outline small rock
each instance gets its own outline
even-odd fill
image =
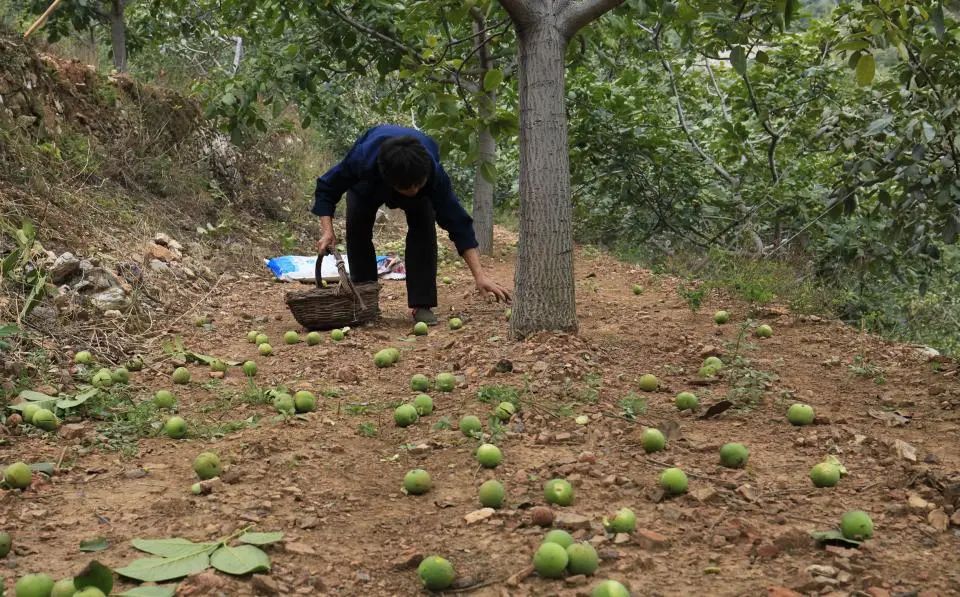
[[[116,310],[122,310],[128,307],[130,303],[129,299],[125,291],[119,287],[113,287],[92,296],[90,300],[94,307],[101,311]]]
[[[122,317],[122,313],[119,310],[111,309],[104,312],[103,314],[106,319],[118,319]]]
[[[220,591],[226,583],[225,579],[212,571],[208,571],[190,576],[178,587],[178,594],[190,595],[195,594],[215,594]]]
[[[960,510],[956,510],[958,511],[954,512],[950,519],[951,524],[954,526],[960,527]]]
[[[591,519],[585,516],[571,512],[560,512],[555,515],[554,522],[556,527],[570,530],[589,529],[590,527]]]
[[[883,588],[879,587],[869,587],[864,592],[872,597],[891,597],[891,593],[887,590]]]
[[[414,549],[415,550],[410,550],[394,559],[391,563],[392,568],[396,570],[404,570],[416,568],[424,559],[424,554]]]
[[[706,503],[713,499],[717,494],[716,490],[711,486],[707,485],[702,485],[690,493],[697,500],[702,503]]]
[[[802,593],[798,593],[785,587],[779,586],[776,586],[767,588],[767,593],[768,597],[803,597]]]
[[[651,551],[656,551],[664,549],[669,546],[669,539],[663,535],[652,530],[646,529],[639,529],[636,533],[636,541],[643,549]]]
[[[780,553],[780,549],[775,543],[763,543],[756,547],[757,556],[766,559],[772,559],[777,557]]]
[[[429,453],[433,449],[429,443],[420,443],[415,446],[409,449],[408,452],[413,455],[421,455]]]
[[[844,571],[839,571],[836,577],[838,581],[842,584],[848,584],[854,580],[854,576],[850,572]]]
[[[156,259],[152,259],[149,263],[149,266],[151,270],[157,273],[166,273],[171,271],[170,267],[164,262]]]
[[[495,514],[495,510],[492,508],[482,508],[482,509],[471,512],[464,516],[464,519],[468,525],[476,523],[489,518]]]
[[[823,576],[832,578],[837,576],[838,570],[832,566],[818,565],[811,565],[806,568],[806,571],[814,576]]]
[[[505,582],[506,585],[512,587],[517,587],[521,582],[534,573],[535,569],[532,565],[528,566],[507,578]]]
[[[948,529],[950,522],[946,514],[943,509],[936,509],[929,512],[927,519],[930,525],[936,530],[940,532],[944,532]]]
[[[62,284],[80,270],[80,263],[79,259],[69,252],[65,252],[58,257],[50,269],[51,280],[55,284]]]
[[[221,479],[224,483],[231,484],[238,482],[242,478],[242,474],[239,468],[234,466],[228,469],[221,475]]]
[[[80,438],[86,433],[86,426],[82,423],[71,423],[67,424],[61,425],[58,431],[59,435],[64,439],[68,440]]]
[[[925,499],[916,494],[911,494],[908,499],[908,504],[910,508],[916,511],[924,512],[927,511],[929,504]]]
[[[586,576],[582,574],[570,576],[563,581],[569,586],[582,586],[586,584],[588,580]]]
[[[259,595],[278,595],[280,591],[276,580],[267,575],[259,574],[252,575],[251,583],[255,593]]]
[[[178,255],[173,251],[167,247],[154,243],[150,243],[147,247],[145,255],[145,260],[159,260],[168,263],[179,260]]]
[[[631,540],[631,536],[626,533],[618,533],[614,536],[613,543],[618,545],[626,543]]]
[[[284,545],[286,552],[302,555],[316,555],[315,550],[310,546],[306,544],[297,542],[288,542]]]

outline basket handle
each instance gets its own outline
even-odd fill
[[[345,286],[349,289],[360,306],[361,311],[366,308],[364,301],[346,271],[346,267],[341,254],[335,247],[332,246],[327,248],[327,253],[331,254],[335,257],[341,288]],[[318,255],[315,272],[315,279],[318,287],[322,286],[321,266],[324,255]]]

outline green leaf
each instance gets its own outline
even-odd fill
[[[242,545],[237,547],[224,546],[214,552],[210,558],[210,564],[216,569],[229,574],[238,575],[268,571],[270,567],[270,558],[260,549],[252,545]]]
[[[55,401],[56,398],[43,393],[30,390],[22,390],[17,396],[27,401],[40,402]]]
[[[184,555],[188,555],[199,552],[204,552],[208,553],[218,546],[220,543],[195,543],[186,539],[180,538],[171,538],[167,539],[156,539],[152,540],[134,539],[130,543],[138,550],[155,555],[166,557],[178,557]]]
[[[783,19],[785,28],[789,28],[793,15],[796,4],[794,0],[786,0],[785,4],[784,9]]]
[[[95,560],[92,561],[73,579],[75,587],[79,590],[89,587],[95,587],[108,596],[112,590],[114,582],[113,573],[109,568]]]
[[[19,327],[13,324],[5,324],[0,326],[0,337],[7,337],[15,335],[19,333],[20,331]]]
[[[210,564],[210,559],[206,550],[201,552],[187,553],[176,557],[144,558],[136,560],[126,567],[117,569],[117,573],[125,577],[143,581],[158,582],[180,578],[206,570]]]
[[[730,56],[731,65],[738,74],[745,75],[747,67],[745,49],[741,46],[735,46],[731,49]]]
[[[30,470],[34,472],[41,473],[45,474],[49,476],[53,476],[55,469],[55,464],[50,462],[41,462],[35,463],[29,465]]]
[[[945,32],[944,13],[942,2],[942,0],[937,3],[930,17],[933,23],[936,36],[939,41],[943,41]]]
[[[97,388],[91,387],[72,398],[67,398],[61,399],[56,402],[56,408],[62,409],[64,410],[75,407],[82,404],[95,395],[100,391]]]
[[[873,82],[876,67],[875,60],[872,54],[864,53],[859,58],[856,65],[856,81],[858,85],[863,86],[869,85]]]
[[[30,404],[35,405],[41,408],[49,409],[53,409],[56,404],[56,399],[52,399],[48,401],[38,402],[27,402],[19,404],[7,405],[9,409],[18,411],[19,412],[23,412],[29,403]]]
[[[496,165],[491,162],[482,162],[479,169],[482,177],[488,182],[495,185],[497,178],[497,172]]]
[[[483,90],[486,92],[491,92],[497,89],[504,79],[504,73],[498,69],[492,69],[485,73],[483,81]]]
[[[103,537],[97,537],[93,539],[81,540],[79,550],[82,552],[96,552],[104,550],[108,548],[108,541]]]
[[[175,597],[177,585],[142,586],[133,588],[119,594],[118,597]]]
[[[254,545],[265,545],[278,542],[282,540],[283,536],[283,532],[249,532],[240,536],[238,540],[244,543]]]
[[[826,531],[814,531],[810,533],[812,538],[819,543],[830,543],[837,542],[856,547],[860,546],[862,542],[845,538],[840,530],[834,529]]]

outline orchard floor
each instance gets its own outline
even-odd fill
[[[216,382],[199,365],[192,365],[193,383],[176,388],[180,413],[192,424],[243,420],[257,415],[259,423],[214,441],[143,438],[136,456],[78,448],[93,441],[94,423],[83,438],[69,440],[26,433],[0,445],[0,460],[61,461],[62,470],[48,483],[0,496],[0,525],[13,533],[16,549],[0,566],[9,590],[15,577],[36,570],[67,577],[94,557],[115,568],[143,555],[129,546],[132,538],[182,537],[210,541],[251,523],[260,531],[284,531],[284,542],[267,549],[274,564],[268,580],[207,574],[182,581],[179,594],[413,595],[422,593],[415,570],[416,555],[442,554],[457,568],[459,592],[475,595],[586,595],[600,578],[618,579],[638,595],[788,595],[792,593],[847,595],[960,595],[960,527],[942,525],[960,503],[960,394],[954,363],[932,364],[914,348],[887,343],[834,322],[769,309],[752,315],[775,329],[768,340],[739,336],[747,306],[710,296],[697,314],[675,292],[675,281],[592,253],[579,252],[576,276],[581,333],[577,336],[543,334],[520,343],[508,340],[503,307],[477,297],[465,269],[444,268],[454,283],[441,286],[441,320],[456,313],[467,323],[457,332],[442,326],[411,340],[403,282],[385,282],[380,303],[385,317],[374,326],[355,329],[341,343],[283,345],[282,332],[298,328],[282,301],[286,286],[252,276],[215,290],[201,309],[215,317],[209,329],[192,327],[189,315],[174,327],[188,349],[228,359],[258,361],[257,385],[312,390],[339,388],[340,396],[322,398],[317,413],[277,422],[271,407],[241,401],[246,382],[236,367]],[[599,550],[603,560],[596,577],[549,581],[525,572],[545,531],[529,523],[529,507],[543,504],[543,481],[564,476],[577,488],[574,506],[553,509]],[[477,400],[480,387],[505,384],[521,389],[522,409],[499,442],[506,458],[497,470],[480,469],[471,455],[476,443],[455,429],[462,414],[478,414],[485,421],[493,406]],[[456,372],[462,383],[451,393],[433,393],[437,410],[407,429],[394,426],[391,409],[408,398],[411,375]],[[808,532],[834,528],[843,513],[856,508],[872,514],[876,535],[859,549],[817,546]],[[193,456],[214,450],[230,468],[232,480],[207,496],[191,495]],[[716,353],[729,360],[735,351],[750,361],[736,391],[729,376],[707,385],[692,384],[704,355]],[[490,517],[468,525],[464,516],[478,509],[477,486],[490,477],[506,485],[508,505]],[[707,407],[735,392],[736,407],[708,420],[677,412],[672,398],[681,390],[693,390]],[[850,471],[835,489],[814,489],[807,471],[831,453]],[[638,533],[615,540],[604,535],[600,519],[625,506],[637,512]],[[681,466],[690,476],[690,493],[665,500],[657,492],[659,472],[667,466]],[[133,376],[132,384],[146,398],[169,384],[169,360]],[[730,440],[747,444],[751,458],[743,471],[721,468],[717,449]],[[422,467],[432,473],[433,490],[418,498],[400,492],[403,474]],[[671,434],[666,451],[646,456],[638,443],[644,425],[661,426]],[[792,428],[783,415],[794,400],[815,406],[819,424]],[[249,329],[262,329],[273,340],[274,357],[259,357],[244,337]],[[375,369],[371,355],[387,345],[399,348],[403,356],[394,368]],[[633,390],[647,399],[648,409],[631,422],[619,404]],[[513,258],[510,252],[487,262],[501,281],[512,280]],[[105,536],[111,547],[95,555],[78,552],[80,540]],[[658,392],[638,392],[635,381],[649,371],[662,381]],[[717,327],[711,316],[718,307],[731,310],[731,323]],[[514,371],[496,374],[494,365],[510,359]],[[645,286],[639,297],[630,292],[635,282]],[[577,415],[589,415],[589,424],[577,425]]]

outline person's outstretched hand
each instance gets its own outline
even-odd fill
[[[317,247],[318,255],[325,256],[328,250],[336,245],[336,238],[332,231],[328,232],[324,232],[317,242]]]
[[[488,293],[494,296],[498,302],[502,301],[507,303],[511,303],[511,296],[508,290],[492,279],[486,276],[477,278],[476,283],[477,288],[483,295]]]

